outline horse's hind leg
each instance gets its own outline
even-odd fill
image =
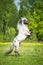
[[[20,56],[19,51],[19,42],[18,44],[15,48],[15,52],[14,50],[16,56]]]

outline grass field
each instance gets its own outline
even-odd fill
[[[14,50],[10,55],[6,56],[4,54],[8,49],[10,45],[11,44],[5,44],[1,43],[0,46],[0,65],[43,65],[43,44],[38,43],[34,44],[35,43],[27,43],[21,44],[20,49],[20,51],[19,51],[21,55],[22,56],[16,57],[14,54]]]

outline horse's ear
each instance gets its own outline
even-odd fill
[[[22,24],[22,20],[21,19],[19,23]]]

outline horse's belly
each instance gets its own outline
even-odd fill
[[[26,39],[26,36],[24,35],[18,35],[17,38],[19,41],[22,41]]]

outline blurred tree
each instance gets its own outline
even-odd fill
[[[20,0],[20,5],[19,16],[22,17],[24,16],[27,17],[31,24],[27,26],[31,29],[29,30],[32,30],[33,34],[33,38],[31,39],[36,40],[37,40],[41,41],[39,40],[43,41],[43,25],[42,27],[43,23],[43,0]]]
[[[13,23],[16,22],[17,13],[17,9],[15,3],[14,5],[14,0],[2,0],[4,1],[0,0],[0,24],[1,22],[0,26],[2,27],[0,27],[4,35],[5,35],[7,26],[9,25],[10,27],[10,25],[12,26],[16,25]]]
[[[41,0],[20,0],[20,5],[19,16],[22,17],[26,15],[27,11],[31,9],[32,5],[37,1],[43,1]]]
[[[14,0],[2,0],[4,1],[0,0],[0,33],[1,33],[6,37],[7,35],[8,36],[6,40],[12,40],[13,38],[14,36],[12,38],[12,39],[10,39],[12,35],[16,34],[15,33],[17,32],[15,32],[18,19],[22,17],[26,17],[30,22],[30,25],[28,25],[29,29],[32,30],[33,34],[32,32],[32,40],[34,41],[38,41],[36,40],[41,41],[43,41],[43,0],[20,0],[20,8],[19,13],[16,6],[14,2]],[[14,28],[13,29],[13,27],[14,27]],[[9,33],[9,31],[10,31],[10,32]],[[7,33],[6,34],[6,32],[7,32]],[[11,34],[11,32],[12,32],[12,33]],[[0,38],[1,38],[1,37],[0,36]],[[5,35],[6,35],[6,36],[5,36]]]
[[[18,18],[18,11],[17,11],[17,8],[16,5],[15,5],[14,0],[3,0],[4,1],[0,0],[0,34],[2,34],[3,35],[3,40],[5,40],[6,41],[7,39],[6,36],[8,36],[9,39],[11,38],[8,36],[9,33],[7,33],[7,29],[8,29],[8,27],[16,27],[17,21],[18,19],[17,18]],[[10,34],[13,34],[13,33],[10,33]],[[11,28],[12,30],[13,28]],[[9,32],[9,29],[8,32]],[[15,34],[15,31],[14,34]],[[14,30],[16,30],[14,29]],[[13,32],[13,30],[12,31]],[[10,29],[10,28],[9,28]],[[1,37],[0,37],[1,38]]]
[[[32,9],[33,7],[33,17],[38,25],[37,28],[37,33],[36,34],[39,41],[43,41],[43,1],[41,2],[37,2],[33,5]]]

